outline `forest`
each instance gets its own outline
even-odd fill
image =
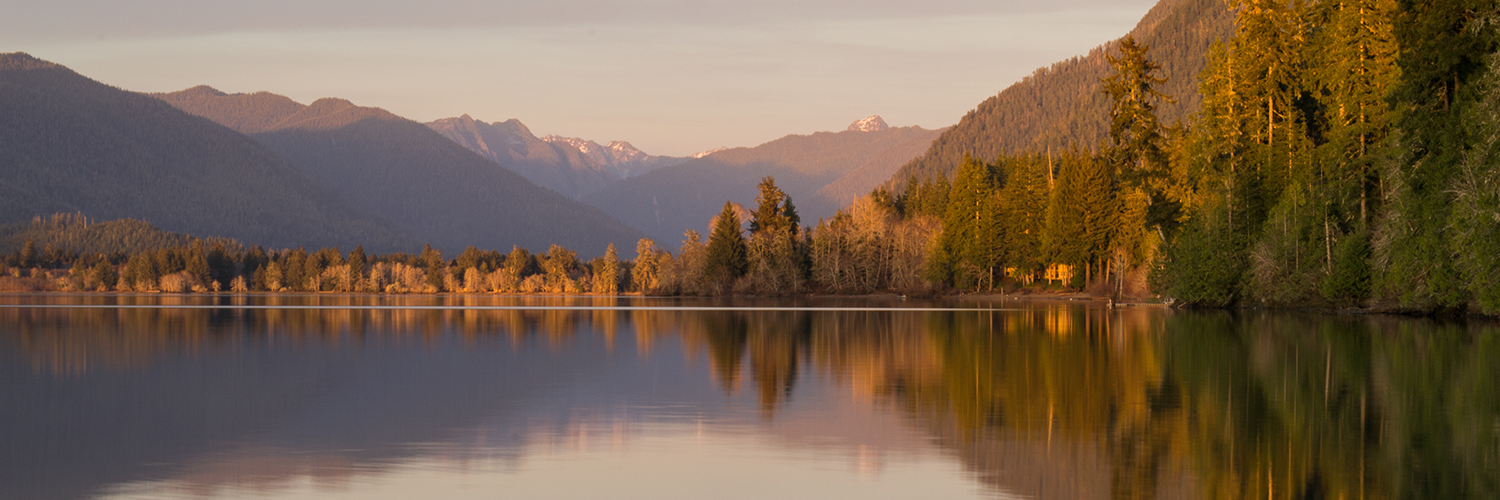
[[[270,250],[218,239],[168,242],[149,249],[87,250],[34,237],[4,258],[0,289],[161,291],[325,291],[411,293],[628,293],[690,295],[899,292],[912,294],[1063,289],[1120,297],[1162,297],[1183,305],[1356,307],[1424,312],[1500,312],[1500,169],[1496,168],[1500,127],[1497,2],[1475,0],[1423,3],[1371,0],[1315,2],[1233,1],[1234,35],[1211,45],[1197,85],[1201,107],[1184,122],[1163,124],[1158,107],[1183,97],[1170,96],[1150,47],[1128,37],[1110,47],[1099,92],[1108,100],[1108,138],[1100,143],[1008,151],[990,159],[966,155],[949,175],[909,178],[860,198],[835,216],[804,227],[793,202],[768,176],[761,180],[753,209],[726,202],[705,235],[689,230],[674,254],[649,238],[637,242],[635,259],[622,259],[612,244],[603,256],[583,262],[574,251],[555,245],[543,253],[469,249],[450,259],[429,246],[417,254],[367,255],[362,249]],[[34,220],[35,235],[47,223],[64,233],[86,230],[86,218]]]

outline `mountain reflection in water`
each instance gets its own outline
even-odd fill
[[[616,498],[1496,498],[1500,493],[1500,331],[1494,324],[1362,316],[1115,309],[1061,302],[937,302],[862,300],[741,301],[613,298],[290,296],[0,296],[0,304],[146,305],[151,307],[0,308],[0,498],[421,497]],[[462,306],[608,307],[604,309],[466,309]],[[945,310],[868,310],[884,306],[937,306]],[[733,310],[686,310],[673,307],[738,307]],[[216,305],[228,308],[153,307]]]

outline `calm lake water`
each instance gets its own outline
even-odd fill
[[[1498,498],[1500,492],[1500,327],[1493,323],[1302,313],[1173,311],[1159,308],[1108,309],[1082,302],[837,300],[757,301],[602,298],[294,296],[235,297],[0,295],[0,499],[287,498],[757,498]]]

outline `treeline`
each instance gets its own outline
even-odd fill
[[[786,295],[818,292],[855,293],[889,290],[918,293],[935,291],[923,275],[928,249],[940,223],[934,218],[903,219],[893,207],[866,197],[839,215],[810,229],[803,227],[794,203],[768,176],[759,183],[758,205],[753,212],[726,201],[707,238],[690,229],[675,255],[648,238],[638,241],[635,260],[623,260],[611,243],[603,256],[584,262],[574,251],[555,245],[537,255],[517,246],[507,253],[470,247],[452,259],[428,245],[419,253],[367,254],[360,246],[346,253],[337,248],[269,250],[222,239],[200,239],[163,232],[143,223],[126,225],[142,233],[123,238],[134,241],[151,235],[155,244],[136,251],[80,251],[74,246],[39,246],[34,238],[0,259],[0,289],[15,291],[228,292],[473,293],[712,295]],[[51,241],[77,241],[78,234],[100,226],[76,215],[59,215],[17,234],[42,236]]]
[[[580,261],[574,252],[555,245],[546,253],[534,255],[518,247],[507,254],[470,247],[454,259],[445,259],[438,250],[426,245],[421,253],[366,254],[361,246],[345,254],[336,248],[268,250],[258,246],[242,248],[231,242],[194,239],[189,244],[136,253],[88,254],[54,250],[39,253],[32,241],[0,261],[0,288],[15,290],[103,291],[188,293],[193,292],[289,292],[454,293],[620,293],[626,285],[628,267],[623,267],[611,245],[605,256],[586,262]]]
[[[1159,94],[1163,81],[1145,46],[1127,37],[1109,58],[1113,73],[1101,85],[1110,101],[1110,140],[1086,153],[1075,150],[1001,154],[992,164],[966,158],[952,177],[908,178],[901,194],[875,193],[905,215],[942,217],[943,224],[926,269],[928,279],[962,288],[986,287],[1009,278],[1024,282],[1051,265],[1062,264],[1083,271],[1072,282],[1115,292],[1148,290],[1195,305],[1291,305],[1358,306],[1425,311],[1500,311],[1500,128],[1499,2],[1474,0],[1418,4],[1379,0],[1297,2],[1247,0],[1234,2],[1235,36],[1212,46],[1198,85],[1203,108],[1184,125],[1167,128],[1157,121],[1157,107],[1172,97]]]
[[[1177,198],[1186,207],[1184,231],[1168,246],[1159,281],[1167,292],[1192,302],[1208,304],[1259,303],[1281,305],[1320,301],[1340,305],[1375,305],[1427,311],[1477,309],[1493,314],[1500,311],[1500,174],[1495,154],[1500,136],[1496,22],[1500,4],[1492,0],[1463,0],[1423,3],[1382,0],[1349,0],[1338,2],[1242,2],[1234,39],[1215,46],[1201,79],[1203,109],[1174,146]]]

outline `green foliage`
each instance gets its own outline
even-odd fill
[[[1101,160],[1076,151],[1062,156],[1056,186],[1049,201],[1049,208],[1043,240],[1044,250],[1053,262],[1075,265],[1089,265],[1106,257],[1115,225],[1116,203],[1116,186],[1108,164]]]
[[[1468,274],[1489,271],[1483,262],[1494,259],[1485,253],[1494,249],[1484,216],[1474,217],[1494,191],[1485,176],[1484,158],[1495,142],[1493,106],[1485,106],[1495,78],[1490,66],[1497,45],[1492,19],[1496,7],[1493,1],[1469,0],[1427,3],[1402,2],[1396,16],[1395,39],[1401,49],[1395,58],[1402,75],[1390,92],[1390,102],[1400,110],[1391,139],[1394,149],[1384,171],[1390,194],[1375,240],[1378,290],[1412,309],[1461,309],[1476,293],[1475,288],[1493,289],[1494,274]],[[1480,291],[1478,297],[1494,297],[1494,291]],[[1459,242],[1478,244],[1473,247],[1454,247]],[[1461,203],[1460,194],[1473,201]],[[1476,279],[1484,285],[1470,287]]]
[[[421,267],[425,274],[426,284],[440,291],[444,289],[445,281],[444,277],[447,267],[440,251],[428,244],[424,246],[422,251],[418,258]]]
[[[367,271],[367,261],[368,259],[362,246],[356,246],[356,248],[350,252],[347,262],[352,276],[356,281],[363,279]]]
[[[1225,219],[1216,216],[1222,208],[1196,218],[1172,244],[1168,245],[1165,257],[1153,276],[1156,286],[1184,305],[1221,307],[1233,304],[1239,297],[1243,288],[1243,272],[1246,262],[1246,251],[1236,235],[1227,229]]]
[[[1121,182],[1127,187],[1146,190],[1153,188],[1168,175],[1167,157],[1163,149],[1164,130],[1157,118],[1158,103],[1169,100],[1156,89],[1167,80],[1156,75],[1161,66],[1147,57],[1148,47],[1137,43],[1133,36],[1127,36],[1118,43],[1119,57],[1112,55],[1106,56],[1114,72],[1103,80],[1103,92],[1111,98],[1109,137],[1113,143],[1106,153],[1114,167]]]
[[[1050,157],[1032,154],[1001,162],[1009,171],[1005,177],[1009,180],[1001,192],[1001,223],[1005,235],[1003,259],[1006,265],[1030,273],[1043,270],[1049,262],[1043,250],[1043,237],[1051,192],[1052,162]]]
[[[895,208],[902,217],[913,218],[920,216],[929,216],[941,218],[946,212],[951,185],[947,177],[941,175],[918,182],[915,176],[909,177],[901,194],[895,201]]]
[[[732,203],[726,202],[723,209],[715,219],[708,243],[704,272],[705,277],[711,283],[721,285],[731,283],[746,273],[749,265],[747,243],[743,236],[739,217]]]
[[[1500,264],[1500,52],[1489,56],[1489,68],[1482,84],[1479,101],[1464,111],[1465,122],[1474,137],[1473,145],[1464,152],[1450,190],[1454,197],[1447,223],[1453,234],[1451,246],[1458,270],[1465,276],[1464,285],[1483,311],[1489,314],[1500,314]]]
[[[1369,296],[1371,288],[1372,273],[1370,262],[1372,256],[1370,238],[1367,233],[1356,233],[1339,242],[1333,253],[1334,257],[1332,271],[1324,277],[1319,290],[1323,297],[1333,303],[1345,306],[1357,305]]]
[[[747,276],[748,286],[760,294],[777,295],[796,293],[802,290],[807,266],[806,249],[798,236],[800,232],[800,218],[791,199],[776,186],[773,177],[766,176],[758,186],[757,209],[751,213],[750,228],[750,237],[747,243]]]
[[[993,166],[966,156],[956,175],[943,219],[943,229],[938,241],[937,251],[928,267],[932,280],[963,288],[983,286],[993,287],[995,266],[1000,263],[1004,234],[1000,219],[1001,208],[997,191],[1001,186],[1003,173]]]

